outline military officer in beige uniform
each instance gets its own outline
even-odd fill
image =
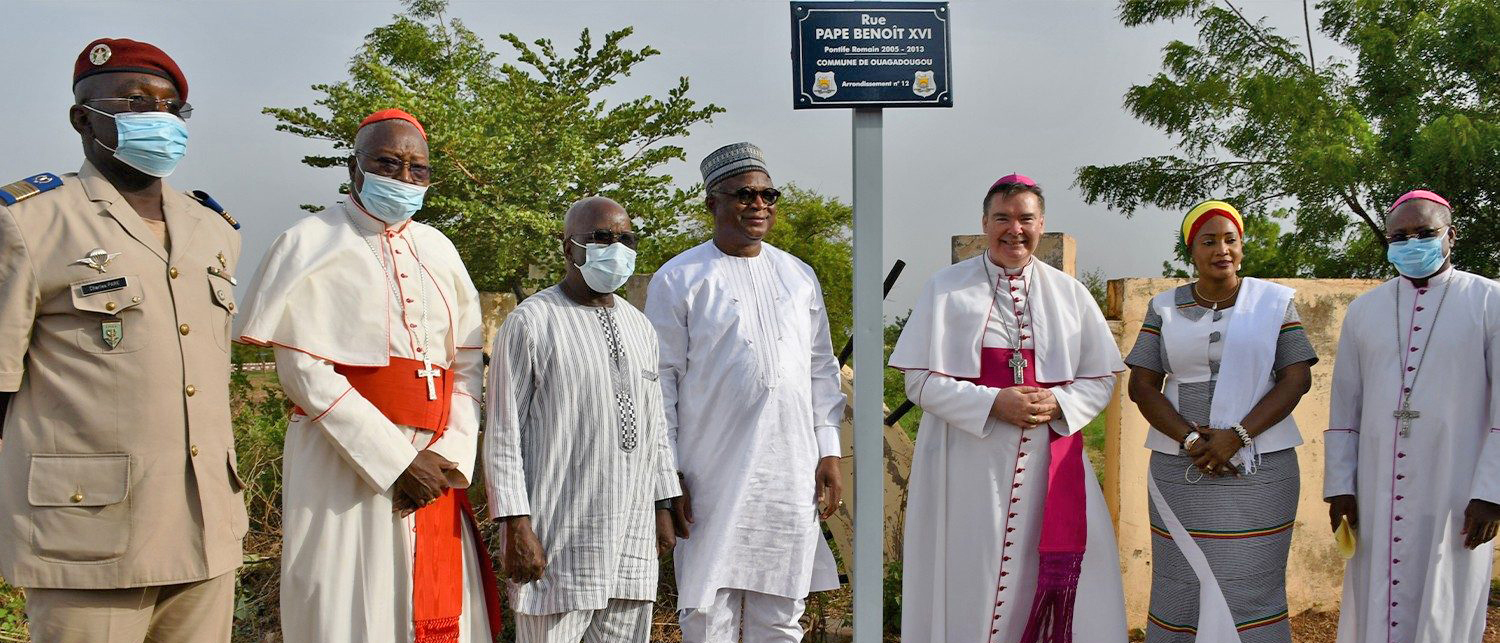
[[[4,408],[0,454],[0,577],[25,590],[31,633],[37,643],[227,642],[230,636],[235,579],[247,526],[229,414],[228,383],[234,276],[241,243],[230,218],[214,210],[212,199],[175,192],[162,181],[186,150],[187,84],[178,66],[154,45],[107,38],[88,44],[76,63],[71,124],[81,135],[86,161],[77,174],[42,174],[0,188],[0,408]]]

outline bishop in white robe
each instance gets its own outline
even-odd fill
[[[903,559],[902,642],[907,643],[1076,641],[1080,643],[1123,643],[1126,639],[1122,583],[1111,517],[1077,433],[1107,407],[1122,362],[1111,332],[1087,288],[1071,277],[1031,256],[1044,230],[1040,188],[1028,177],[1013,174],[997,181],[985,198],[984,228],[990,242],[986,252],[941,270],[924,286],[890,358],[890,366],[904,371],[907,396],[923,410],[909,483]],[[1066,526],[1044,539],[1044,523]]]
[[[824,519],[838,506],[838,426],[846,409],[818,279],[807,264],[761,240],[774,223],[776,196],[758,148],[746,143],[722,147],[703,161],[708,208],[715,214],[715,238],[670,259],[651,279],[645,313],[657,330],[660,346],[660,378],[670,441],[676,448],[690,528],[675,547],[679,616],[685,643],[717,643],[737,640],[742,629],[745,642],[776,643],[801,641],[803,601],[810,591],[831,590],[839,585],[833,559],[820,527],[818,501],[822,497]]]
[[[296,406],[286,430],[283,467],[282,628],[286,643],[357,641],[364,643],[489,642],[499,625],[498,597],[466,498],[477,449],[482,373],[482,334],[478,295],[453,245],[436,229],[407,219],[421,202],[399,199],[400,186],[384,193],[375,180],[427,182],[425,134],[411,115],[390,110],[374,113],[361,127],[350,167],[354,188],[351,197],[297,223],[275,240],[250,287],[239,342],[275,348],[278,374],[285,394]]]
[[[563,252],[569,264],[562,282],[526,298],[504,320],[491,351],[484,458],[491,516],[505,521],[504,548],[518,643],[646,643],[651,633],[653,604],[658,590],[658,554],[670,552],[675,538],[668,503],[680,494],[674,456],[668,444],[657,370],[658,343],[650,321],[627,301],[613,294],[633,272],[636,240],[626,210],[611,200],[595,196],[575,203],[566,216]]]
[[[1456,239],[1447,202],[1432,192],[1416,191],[1401,198],[1386,220],[1392,259],[1401,275],[1354,299],[1342,326],[1334,373],[1329,429],[1325,434],[1325,489],[1334,529],[1347,517],[1357,537],[1353,556],[1345,566],[1338,643],[1424,643],[1479,642],[1483,636],[1490,590],[1492,543],[1500,513],[1500,299],[1500,283],[1452,267],[1447,258]]]

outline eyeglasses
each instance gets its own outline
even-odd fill
[[[125,97],[119,97],[87,99],[82,103],[119,102],[125,102],[128,111],[141,112],[164,111],[184,119],[190,118],[194,108],[188,103],[175,98],[159,99],[143,95],[138,94]]]
[[[638,235],[632,232],[624,232],[616,233],[609,230],[597,229],[589,233],[573,235],[570,239],[579,245],[587,243],[605,245],[610,245],[617,242],[622,244],[629,248],[635,249],[639,239]],[[579,243],[580,238],[585,243]]]
[[[407,169],[414,180],[425,182],[431,179],[431,166],[413,163],[387,156],[372,156],[356,153],[355,157],[362,157],[370,161],[374,165],[370,169],[383,176],[392,178],[401,173],[403,169]]]
[[[781,194],[779,191],[773,188],[768,188],[761,190],[756,190],[747,186],[732,192],[717,190],[712,190],[713,193],[736,197],[739,203],[743,205],[752,205],[758,195],[767,205],[774,205]]]
[[[1414,235],[1409,235],[1402,233],[1396,233],[1388,235],[1387,239],[1389,243],[1401,243],[1414,238],[1423,240],[1430,239],[1438,236],[1446,230],[1447,226],[1436,228],[1427,228],[1420,230]]]

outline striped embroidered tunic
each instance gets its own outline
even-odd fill
[[[572,301],[556,285],[527,298],[505,320],[494,342],[489,379],[484,461],[491,517],[528,515],[547,556],[543,579],[523,585],[508,584],[511,604],[517,612],[536,615],[605,608],[611,599],[650,601],[656,598],[658,576],[654,501],[679,496],[675,459],[668,445],[657,371],[658,351],[655,332],[644,315],[618,296],[611,307],[588,307]]]

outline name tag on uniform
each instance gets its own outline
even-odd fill
[[[116,277],[108,279],[82,284],[78,286],[80,296],[87,296],[124,289],[127,285],[127,277]]]

